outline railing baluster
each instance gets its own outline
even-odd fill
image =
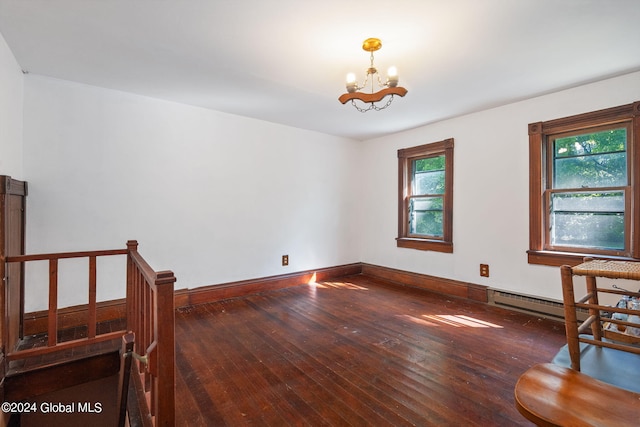
[[[48,325],[48,346],[55,346],[57,343],[58,318],[57,313],[58,275],[58,258],[53,258],[49,260],[49,302]]]
[[[142,317],[142,325],[141,325],[143,334],[144,346],[145,351],[151,344],[151,333],[149,325],[152,314],[153,316],[153,311],[151,310],[149,302],[149,298],[151,291],[150,287],[147,281],[143,280],[142,284],[143,288],[142,292],[143,296],[142,308],[141,312],[145,314]],[[149,384],[149,375],[148,370],[145,370],[145,384]]]
[[[95,338],[96,334],[97,322],[96,293],[97,272],[96,263],[96,256],[89,256],[89,291],[88,314],[88,338]]]

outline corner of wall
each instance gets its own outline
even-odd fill
[[[10,48],[0,33],[0,117],[2,117],[2,126],[0,126],[0,174],[9,175],[18,179],[24,179],[23,174],[23,122],[24,76],[18,63]]]

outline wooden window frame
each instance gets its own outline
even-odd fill
[[[581,262],[585,256],[610,259],[640,261],[640,101],[634,103],[548,121],[528,124],[529,144],[529,220],[530,228],[528,258],[528,263],[554,266],[575,265]],[[629,218],[625,218],[625,239],[629,239],[629,246],[625,252],[596,250],[588,251],[569,250],[564,251],[550,249],[547,244],[548,236],[548,204],[545,200],[545,190],[547,190],[547,177],[551,168],[550,159],[545,152],[549,136],[565,133],[576,133],[601,126],[615,126],[613,125],[628,126],[627,152],[629,181],[628,208]]]
[[[398,228],[397,247],[434,251],[448,253],[453,253],[453,161],[454,141],[452,137],[438,142],[398,150]],[[414,160],[430,157],[440,156],[445,155],[445,191],[443,195],[443,235],[441,239],[414,236],[409,234],[408,204],[411,193],[412,171],[412,164]]]

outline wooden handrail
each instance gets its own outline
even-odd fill
[[[173,426],[175,422],[175,378],[174,289],[175,277],[172,271],[163,271],[155,272],[138,252],[136,241],[130,241],[126,244],[128,249],[127,272],[127,326],[136,336],[136,351],[146,357],[146,363],[137,358],[134,362],[137,368],[134,372],[139,373],[144,390],[149,411],[152,415],[155,426]]]
[[[127,249],[116,249],[112,250],[79,251],[75,252],[50,253],[22,255],[6,256],[6,262],[20,262],[44,260],[57,259],[78,258],[82,258],[96,256],[127,255]]]
[[[54,346],[37,347],[8,353],[6,356],[7,361],[17,360],[35,356],[40,356],[53,353],[58,351],[70,349],[89,344],[93,344],[121,337],[126,331],[121,329],[120,331],[116,331],[98,335],[92,339],[82,338],[58,343]]]

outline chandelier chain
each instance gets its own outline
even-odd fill
[[[368,108],[362,108],[357,105],[354,99],[351,100],[352,105],[356,108],[359,112],[364,113],[371,110],[379,111],[384,109],[388,107],[392,102],[394,98],[394,95],[392,94],[389,99],[385,104],[384,106],[380,107],[371,102]]]

